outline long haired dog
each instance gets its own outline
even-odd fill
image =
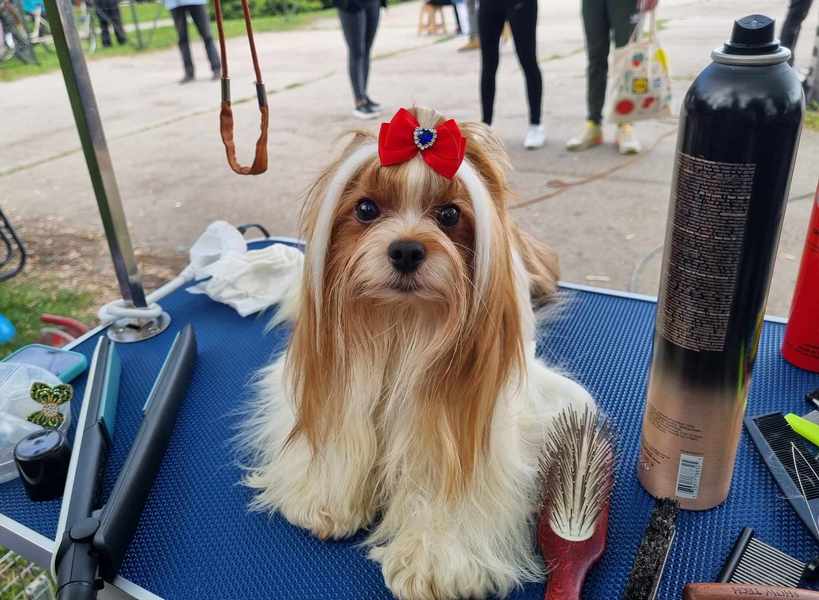
[[[262,372],[259,392],[243,437],[251,456],[245,483],[257,491],[252,507],[278,513],[321,538],[343,538],[369,527],[369,556],[380,563],[387,585],[399,599],[479,598],[509,592],[514,586],[543,577],[543,570],[534,550],[532,525],[539,500],[538,467],[546,427],[565,405],[592,402],[581,386],[553,371],[535,358],[535,322],[529,294],[541,302],[554,292],[557,266],[553,252],[522,233],[510,220],[507,209],[506,155],[500,143],[484,125],[446,121],[432,109],[401,110],[382,130],[378,143],[360,133],[314,184],[307,199],[303,229],[307,247],[302,286],[286,317],[294,322],[289,350]]]

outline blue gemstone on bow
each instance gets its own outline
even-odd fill
[[[413,136],[414,142],[418,150],[425,150],[431,147],[435,142],[437,138],[437,132],[433,129],[418,127],[414,130]]]

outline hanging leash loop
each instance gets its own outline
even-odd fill
[[[256,175],[266,172],[268,162],[267,147],[269,116],[266,91],[262,79],[253,32],[248,0],[241,0],[247,34],[256,80],[255,84],[260,115],[260,135],[256,143],[254,159],[250,166],[243,166],[237,161],[234,137],[234,121],[231,104],[230,83],[227,60],[221,0],[214,0],[215,15],[220,47],[221,69],[221,91],[220,134],[225,148],[228,164],[235,173],[242,175]]]

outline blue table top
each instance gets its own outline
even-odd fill
[[[241,318],[231,308],[180,290],[161,301],[174,320],[168,331],[150,341],[119,346],[123,367],[114,445],[106,471],[104,493],[108,494],[140,424],[141,408],[176,332],[189,322],[195,326],[200,351],[190,387],[163,463],[121,570],[122,577],[167,599],[209,599],[270,598],[294,600],[389,599],[378,565],[368,560],[357,539],[341,542],[323,542],[279,518],[246,511],[251,492],[239,484],[240,473],[229,441],[240,424],[239,410],[247,400],[250,376],[284,348],[288,333],[283,327],[264,333],[269,315]],[[584,384],[608,413],[617,430],[618,465],[610,519],[607,552],[586,583],[584,599],[606,600],[620,596],[653,503],[637,482],[635,468],[655,312],[653,302],[587,291],[564,290],[565,302],[557,317],[539,332],[539,353],[547,362],[560,366]],[[748,436],[743,432],[729,501],[712,511],[682,513],[658,599],[678,599],[685,582],[713,580],[742,526],[753,527],[759,538],[805,561],[816,556],[817,546],[781,494]],[[791,367],[778,353],[784,326],[769,322],[764,325],[748,408],[749,415],[777,410],[805,413],[803,394],[819,386],[819,376]],[[27,499],[19,480],[0,485],[0,513],[51,539],[55,534],[60,501],[33,503]],[[511,594],[514,600],[541,600],[543,584],[527,586]],[[72,408],[76,423],[85,379],[79,379]],[[97,340],[94,336],[74,348],[90,357]]]

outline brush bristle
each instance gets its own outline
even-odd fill
[[[674,535],[679,506],[676,500],[666,498],[658,500],[650,518],[636,555],[635,560],[624,591],[623,600],[652,600],[660,579]]]
[[[545,477],[545,502],[549,511],[549,522],[552,530],[562,538],[575,541],[588,539],[594,534],[597,521],[602,511],[609,502],[613,484],[614,455],[611,430],[603,414],[593,407],[584,407],[583,409],[569,408],[560,413],[546,437],[543,470]]]

